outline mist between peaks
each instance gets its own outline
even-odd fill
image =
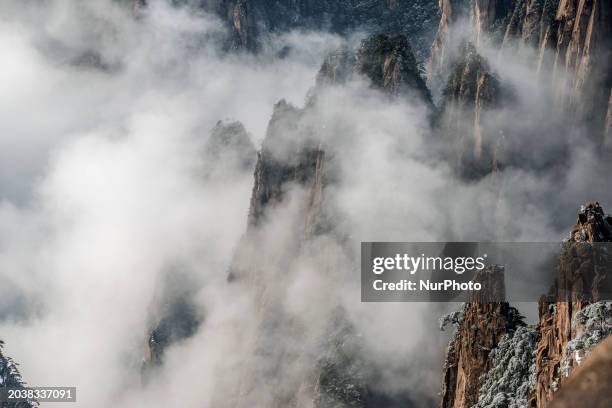
[[[424,253],[419,256],[411,256],[406,253],[402,254],[397,254],[393,257],[376,257],[372,258],[372,272],[377,275],[393,270],[406,271],[413,275],[420,270],[433,271],[437,270],[442,271],[452,271],[458,274],[462,274],[467,271],[478,271],[484,269],[487,253],[480,257],[426,257]]]

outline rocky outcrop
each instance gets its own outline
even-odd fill
[[[357,62],[355,53],[347,47],[343,47],[326,56],[318,73],[316,79],[316,86],[320,87],[328,85],[343,84],[352,78]]]
[[[295,321],[284,315],[272,291],[259,277],[276,272],[273,279],[277,284],[291,274],[292,262],[310,250],[318,238],[331,239],[342,235],[328,219],[334,208],[325,199],[326,189],[334,182],[336,174],[333,158],[336,153],[322,143],[309,115],[318,102],[318,95],[325,87],[344,83],[355,75],[361,75],[367,78],[373,86],[391,97],[401,97],[407,94],[414,94],[421,98],[428,97],[407,40],[403,35],[376,35],[365,40],[357,52],[342,48],[326,58],[317,77],[317,82],[305,106],[298,108],[282,100],[275,105],[255,168],[254,183],[250,205],[247,230],[238,246],[230,268],[229,278],[230,284],[244,285],[258,295],[257,313],[261,330],[256,350],[269,361],[284,361],[288,358],[298,361],[306,357],[293,350],[284,350],[277,344],[270,344],[268,339],[280,331],[288,338],[300,342],[300,330]],[[323,343],[319,355],[304,362],[306,375],[294,380],[293,385],[282,390],[270,390],[272,400],[265,406],[331,407],[414,406],[408,396],[377,392],[369,383],[368,370],[359,351],[359,339],[341,308],[333,312],[329,326],[322,338]],[[247,369],[244,378],[248,388],[256,389],[263,374],[255,367]],[[267,234],[266,229],[278,219],[282,217],[288,226],[281,237]],[[256,262],[268,246],[283,247],[282,251],[264,264]],[[250,395],[241,396],[238,406],[250,404]],[[340,241],[331,244],[341,246]]]
[[[610,62],[612,48],[612,5],[609,1],[593,0],[561,0],[555,18],[559,23],[557,38],[556,54],[553,69],[565,78],[563,89],[566,93],[565,101],[569,112],[575,110],[577,119],[587,124],[593,138],[596,142],[601,143],[605,135],[607,107],[612,86],[612,69]]]
[[[178,298],[172,301],[172,303],[165,305],[165,309],[160,315],[160,317],[155,327],[151,332],[149,336],[145,358],[143,366],[143,372],[145,381],[149,370],[162,364],[165,353],[168,347],[190,337],[195,334],[201,321],[196,309],[189,298],[184,299]]]
[[[489,42],[504,52],[514,53],[521,50],[531,50],[526,54],[538,76],[550,80],[550,85],[557,95],[556,102],[558,109],[567,114],[568,122],[577,123],[576,127],[598,144],[610,145],[610,98],[612,86],[612,70],[610,65],[612,45],[612,5],[609,1],[595,0],[494,0],[454,1],[447,0],[441,2],[442,15],[437,36],[433,43],[428,75],[431,87],[436,88],[435,80],[440,81],[443,66],[448,63],[451,44],[448,35],[451,26],[458,18],[457,10],[468,3],[472,6],[469,12],[472,32],[467,36],[478,46]]]
[[[432,45],[428,65],[428,82],[430,86],[443,82],[447,75],[449,67],[453,60],[454,47],[451,41],[453,36],[452,29],[456,23],[463,19],[467,19],[469,15],[469,3],[465,0],[440,0],[439,3],[441,16],[437,32]]]
[[[242,50],[255,51],[258,49],[257,34],[257,28],[254,17],[252,7],[252,1],[246,0],[221,0],[218,10],[222,18],[228,22],[229,30],[229,34],[228,47],[232,50]]]
[[[470,301],[466,303],[461,314],[461,318],[455,320],[457,328],[454,337],[449,344],[443,369],[442,398],[440,406],[444,408],[465,408],[472,407],[478,402],[479,394],[484,375],[492,368],[492,360],[489,355],[498,345],[504,336],[524,325],[521,315],[506,302],[492,301],[492,299],[504,299],[504,277],[503,268],[491,266],[478,274],[475,279],[483,282],[483,287],[488,288],[489,292],[471,296]]]
[[[176,271],[171,271],[165,276],[160,283],[152,301],[149,327],[150,329],[142,369],[142,378],[145,383],[154,369],[163,364],[165,354],[169,348],[194,335],[202,323],[203,319],[195,304],[194,298],[199,286],[196,281],[187,274]]]
[[[567,380],[562,389],[555,395],[553,400],[549,406],[551,408],[572,408],[576,407],[605,408],[612,406],[612,394],[610,391],[610,378],[612,378],[612,338],[608,338],[596,347],[583,364],[573,372]]]
[[[407,95],[414,93],[423,101],[432,106],[431,95],[424,81],[420,75],[415,58],[407,38],[403,35],[377,34],[362,41],[357,58],[357,71],[361,74],[367,76],[375,87],[391,95]]]
[[[207,176],[230,179],[245,172],[252,172],[257,157],[257,153],[249,135],[243,125],[237,121],[229,121],[227,122],[219,121],[212,130],[204,148],[205,172]]]
[[[216,11],[227,24],[230,30],[230,48],[255,51],[266,35],[297,29],[329,31],[343,35],[359,30],[370,32],[395,32],[404,34],[413,40],[418,60],[422,62],[426,59],[437,22],[438,10],[434,2],[427,0],[419,0],[410,2],[391,0],[375,0],[371,1],[353,0],[323,0],[319,1],[299,0],[289,2],[276,0],[210,0],[202,3],[204,7]]]
[[[325,59],[317,75],[316,86],[311,99],[315,96],[318,89],[325,86],[343,84],[359,75],[368,79],[372,87],[392,97],[413,98],[426,104],[432,112],[434,110],[431,95],[421,75],[409,41],[403,34],[375,34],[363,40],[356,52],[344,47],[329,54]]]
[[[520,7],[522,0],[472,0],[472,16],[474,29],[475,43],[479,45],[489,39],[496,41],[502,38],[511,17],[515,8]]]
[[[576,384],[586,381],[581,368],[576,369],[584,360],[588,361],[599,343],[612,334],[612,265],[609,247],[612,237],[608,232],[612,224],[598,203],[589,203],[581,208],[576,225],[571,231],[570,239],[564,243],[557,265],[556,277],[549,294],[539,301],[539,322],[537,327],[525,327],[518,313],[506,303],[474,301],[473,296],[461,311],[443,320],[455,324],[457,331],[449,346],[443,372],[441,407],[522,407],[577,406],[553,404],[568,404],[579,392]],[[602,356],[591,359],[593,366],[601,367]],[[601,385],[593,385],[594,389],[601,389]]]
[[[15,388],[23,388],[27,386],[20,373],[18,368],[18,364],[14,362],[12,358],[5,356],[2,351],[4,344],[4,342],[0,340],[0,387]],[[18,402],[4,402],[0,395],[0,405],[4,408],[32,408],[39,407],[39,403],[33,400],[22,401]]]
[[[485,59],[477,53],[475,46],[470,43],[464,43],[460,58],[455,64],[443,94],[443,102],[441,110],[441,129],[445,142],[456,148],[452,155],[457,158],[457,168],[460,175],[468,179],[477,178],[489,174],[500,166],[501,145],[503,141],[503,130],[486,123],[486,113],[500,106],[509,99],[504,93],[498,77],[493,73]]]
[[[570,240],[566,242],[559,261],[556,279],[549,295],[539,301],[539,324],[540,340],[538,344],[536,359],[536,369],[537,375],[535,393],[535,403],[537,407],[545,407],[553,397],[553,393],[561,386],[572,369],[577,364],[576,355],[566,356],[568,345],[584,331],[585,327],[577,319],[584,308],[593,303],[608,298],[612,292],[612,257],[609,253],[608,245],[597,244],[611,240],[609,218],[597,202],[582,207],[575,227],[571,231]]]

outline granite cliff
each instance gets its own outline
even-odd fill
[[[569,385],[574,391],[563,391],[566,383],[575,384],[573,372],[584,360],[593,366],[607,365],[606,360],[600,352],[591,357],[591,351],[612,332],[612,304],[609,300],[612,292],[612,260],[605,242],[610,242],[612,225],[598,203],[591,203],[581,208],[576,226],[572,230],[569,239],[564,243],[556,269],[556,277],[548,295],[542,297],[539,302],[539,320],[536,326],[526,326],[519,315],[508,304],[472,299],[450,320],[456,327],[455,335],[449,345],[443,371],[441,407],[532,407],[565,406],[563,401],[576,392],[575,385]],[[498,284],[493,286],[503,288],[503,274],[497,274]]]

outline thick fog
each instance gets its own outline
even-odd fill
[[[370,88],[365,78],[318,91],[316,103],[300,118],[300,128],[315,129],[318,140],[331,152],[338,177],[324,193],[344,239],[324,234],[296,251],[295,226],[302,220],[305,191],[297,186],[290,188],[282,204],[273,208],[258,231],[251,281],[227,284],[227,271],[246,228],[254,168],[206,177],[205,143],[218,120],[240,120],[257,148],[261,145],[275,103],[282,99],[302,108],[325,55],[343,45],[354,47],[359,34],[349,40],[321,32],[293,32],[272,37],[258,56],[223,52],[224,25],[213,16],[157,1],[136,16],[126,2],[61,0],[43,2],[14,0],[0,4],[0,48],[3,54],[0,80],[0,338],[6,342],[5,352],[19,362],[23,377],[32,386],[77,386],[78,407],[168,407],[271,406],[274,393],[296,388],[314,373],[313,361],[320,358],[339,309],[359,338],[359,353],[377,379],[375,386],[394,394],[408,392],[416,402],[437,399],[445,339],[436,329],[438,308],[423,304],[360,304],[358,250],[360,241],[562,240],[573,223],[577,207],[589,199],[612,204],[606,176],[610,166],[600,161],[589,142],[563,130],[567,125],[554,109],[546,71],[537,76],[528,62],[482,49],[500,78],[512,87],[517,102],[491,113],[490,119],[518,136],[511,150],[526,163],[476,181],[464,182],[455,177],[450,160],[431,146],[430,115],[418,100],[390,98]],[[204,321],[195,335],[171,347],[150,380],[143,384],[141,369],[160,284],[177,270],[196,288],[193,299]],[[275,325],[275,313],[293,324],[286,332]],[[569,144],[573,148],[557,163],[553,158]],[[256,351],[261,347],[274,349],[268,360]],[[300,133],[288,128],[286,137],[300,137]],[[281,259],[293,252],[300,254],[287,262]]]

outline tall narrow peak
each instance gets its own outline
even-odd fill
[[[454,65],[443,93],[440,122],[443,139],[455,148],[453,154],[457,159],[457,167],[460,174],[467,179],[479,178],[486,175],[495,170],[501,165],[500,160],[503,137],[503,131],[493,124],[487,124],[487,112],[500,106],[510,99],[504,90],[498,77],[491,69],[486,59],[479,54],[473,44],[465,43],[461,50],[461,56]]]
[[[255,51],[258,49],[257,30],[252,8],[252,1],[248,0],[221,0],[219,7],[219,11],[221,15],[229,24],[229,40],[228,45],[231,50],[240,50]]]
[[[555,390],[563,387],[565,380],[584,355],[584,340],[589,337],[590,328],[587,323],[591,318],[601,318],[604,322],[612,317],[612,308],[608,308],[604,301],[612,292],[612,258],[605,243],[612,241],[612,218],[605,215],[601,206],[597,203],[589,203],[581,208],[576,225],[571,231],[570,238],[564,245],[558,264],[556,278],[549,294],[539,300],[539,327],[540,337],[536,357],[536,387],[534,399],[538,408],[545,407],[553,399]]]
[[[486,374],[492,367],[492,361],[489,354],[499,345],[505,335],[524,325],[521,315],[505,301],[493,301],[493,299],[505,299],[504,271],[502,267],[492,265],[480,271],[474,279],[483,283],[483,287],[489,292],[472,295],[461,311],[449,320],[456,325],[456,332],[448,347],[444,365],[440,408],[466,408],[473,407],[478,401],[480,389]],[[443,323],[450,319],[443,319]]]
[[[454,35],[452,31],[454,25],[458,22],[469,17],[469,2],[466,0],[439,0],[439,5],[441,14],[438,29],[432,45],[427,69],[428,77],[428,84],[431,86],[442,81],[446,77],[449,66],[453,59],[454,48],[451,40]]]
[[[549,407],[552,408],[571,408],[583,406],[593,408],[606,408],[612,406],[612,396],[609,387],[612,376],[612,337],[610,337],[595,347],[592,353],[584,363],[577,369],[572,374],[564,386],[555,397]]]
[[[531,63],[536,74],[541,75],[543,81],[549,80],[549,85],[556,94],[556,106],[577,124],[575,128],[579,130],[599,146],[612,146],[610,127],[612,84],[611,54],[612,48],[612,2],[599,0],[490,0],[458,1],[442,0],[440,4],[442,12],[438,33],[433,43],[428,75],[430,87],[437,91],[441,80],[446,74],[445,68],[453,58],[449,58],[456,46],[449,35],[450,29],[458,20],[458,16],[468,14],[471,22],[468,35],[477,47],[491,43],[502,52],[522,55]],[[469,12],[457,13],[465,4],[469,2]]]
[[[438,9],[431,0],[419,0],[408,2],[392,0],[379,0],[366,2],[353,0],[324,0],[320,1],[298,0],[287,2],[268,0],[218,0],[222,4],[218,7],[222,18],[228,25],[232,33],[238,34],[240,41],[232,41],[233,45],[251,50],[268,35],[297,29],[312,30],[324,30],[345,36],[355,32],[397,32],[408,36],[414,40],[416,56],[421,63],[426,59],[437,19]],[[246,27],[253,31],[243,31]]]
[[[475,33],[475,40],[477,44],[481,44],[485,39],[485,37],[490,38],[496,42],[501,41],[506,30],[506,27],[515,8],[519,4],[524,0],[472,0],[472,15]]]
[[[357,71],[371,79],[373,85],[391,95],[409,94],[414,93],[421,100],[432,106],[431,95],[419,71],[417,63],[407,38],[400,34],[377,34],[366,39],[362,42],[358,53],[357,64]]]
[[[333,151],[323,143],[310,114],[317,106],[326,87],[344,83],[358,74],[368,78],[374,87],[393,98],[414,93],[421,99],[424,85],[407,41],[403,36],[379,35],[366,40],[365,46],[356,51],[342,49],[329,55],[323,63],[315,85],[305,106],[301,108],[282,100],[275,105],[256,164],[247,228],[234,254],[228,279],[231,284],[241,285],[255,294],[256,319],[260,328],[256,348],[270,360],[291,358],[301,362],[304,358],[305,375],[293,379],[292,385],[281,390],[270,390],[272,401],[279,406],[305,406],[318,407],[341,406],[361,407],[372,406],[414,406],[408,395],[377,391],[371,384],[375,382],[360,350],[361,340],[342,307],[336,306],[324,317],[330,320],[322,335],[319,355],[316,359],[270,341],[280,332],[299,343],[302,334],[298,322],[285,315],[280,306],[283,297],[274,290],[293,277],[295,262],[305,256],[316,259],[319,270],[332,274],[332,264],[344,249],[341,228],[329,221],[336,208],[325,198],[338,173],[333,157],[343,152]],[[265,386],[257,367],[245,368],[244,381],[254,388]],[[270,234],[269,229],[280,221],[287,227],[281,235]],[[328,256],[310,255],[313,251],[330,251]],[[274,254],[264,262],[258,260],[269,251]],[[243,405],[249,402],[249,395],[238,397]]]
[[[612,84],[612,68],[611,64],[612,42],[612,3],[608,1],[594,0],[561,0],[555,18],[558,24],[556,52],[554,69],[565,80],[562,87],[568,111],[575,112],[575,117],[586,125],[595,142],[600,143],[610,143],[605,139],[607,135],[606,122]]]

